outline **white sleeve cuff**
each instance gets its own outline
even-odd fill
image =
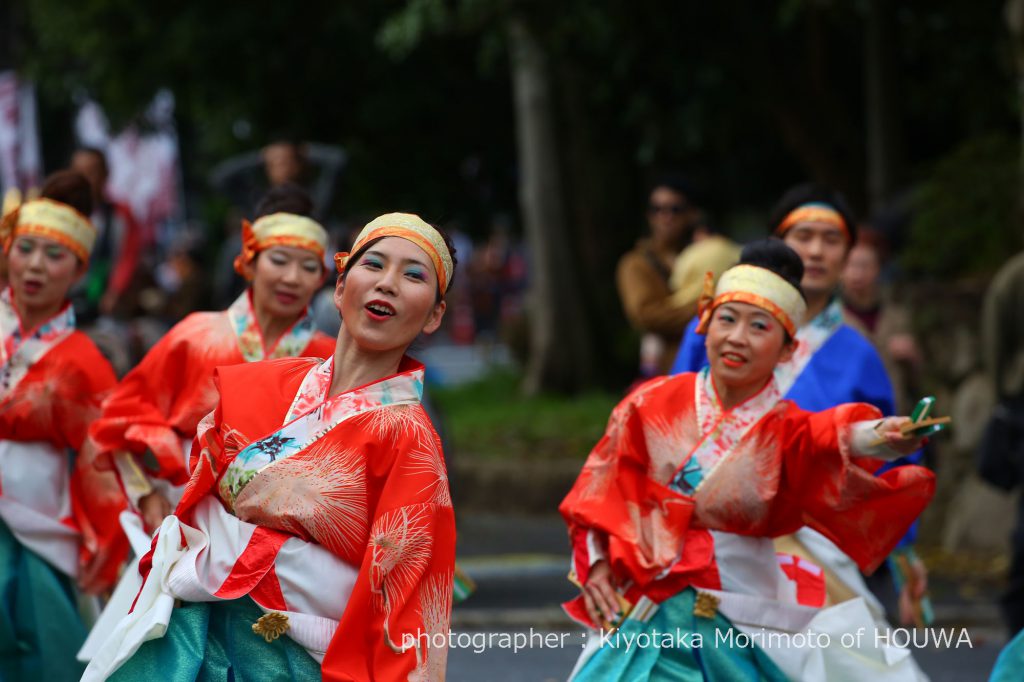
[[[599,561],[607,559],[598,531],[591,529],[587,532],[586,539],[589,563],[588,566],[591,567]]]
[[[153,485],[136,461],[135,457],[132,453],[125,451],[119,451],[114,454],[113,459],[127,497],[133,509],[138,512],[140,499],[154,491]]]
[[[883,437],[877,430],[883,419],[855,422],[851,428],[851,451],[858,456],[870,457],[890,461],[900,458],[905,455],[884,442],[879,442]]]

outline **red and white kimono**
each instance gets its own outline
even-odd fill
[[[164,635],[175,599],[212,602],[249,596],[266,612],[276,611],[289,617],[287,634],[321,662],[324,680],[443,680],[445,670],[455,551],[454,517],[439,439],[421,405],[424,366],[406,357],[397,374],[328,399],[333,362],[292,359],[219,368],[216,377],[221,396],[215,412],[202,422],[192,453],[192,475],[175,514],[166,519],[140,569],[147,577],[131,614],[123,620],[93,660],[85,679],[101,679],[133,654],[144,641]]]
[[[0,292],[0,517],[21,543],[66,575],[77,577],[80,556],[88,559],[98,552],[107,555],[100,576],[111,584],[128,548],[117,520],[126,503],[114,475],[95,470],[76,455],[70,469],[68,452],[80,453],[90,421],[99,413],[100,402],[117,382],[111,366],[85,334],[76,330],[73,311],[69,305],[34,330],[25,330],[12,301],[10,288]]]
[[[188,455],[199,421],[213,409],[217,396],[212,374],[216,367],[275,358],[303,356],[325,358],[333,355],[335,340],[317,331],[311,315],[305,315],[286,331],[272,348],[266,348],[252,308],[251,290],[247,290],[225,311],[194,313],[172,328],[122,380],[103,405],[102,415],[88,430],[102,469],[115,464],[133,502],[147,489],[135,490],[139,477],[131,475],[128,462],[114,455],[124,452],[133,453],[147,475],[181,486],[188,480]],[[148,450],[153,453],[154,461],[140,457]]]
[[[824,585],[800,574],[817,572],[814,566],[779,565],[771,539],[808,525],[835,543],[866,571],[873,571],[894,547],[934,494],[934,475],[922,467],[906,466],[871,475],[884,462],[857,456],[900,456],[872,444],[878,409],[864,404],[849,404],[819,413],[807,413],[781,397],[773,379],[758,395],[727,411],[721,407],[708,369],[700,373],[658,378],[641,386],[614,409],[605,434],[589,456],[576,483],[559,508],[570,527],[574,571],[580,583],[585,583],[594,562],[606,559],[630,603],[660,603],[689,588],[712,594],[720,611],[738,627],[803,629],[809,620],[828,611],[808,607],[821,605]],[[808,651],[789,651],[776,663],[795,679],[806,679]],[[579,597],[565,605],[569,614],[588,627],[594,627]],[[843,626],[849,612],[830,624],[814,621],[814,628]],[[865,607],[861,615],[873,624]]]

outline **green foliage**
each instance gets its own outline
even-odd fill
[[[902,261],[911,272],[938,277],[945,277],[992,272],[1008,257],[1020,249],[1022,232],[1017,213],[1020,142],[1006,135],[990,134],[967,140],[935,164],[913,197],[914,216],[909,242]]]
[[[609,392],[588,392],[570,398],[550,395],[522,396],[518,390],[522,376],[506,371],[489,375],[478,381],[458,387],[432,390],[430,396],[443,410],[446,428],[458,455],[508,459],[533,459],[584,458],[601,437],[617,397]]]

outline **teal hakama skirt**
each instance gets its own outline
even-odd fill
[[[1024,678],[1024,631],[1021,631],[1006,645],[999,655],[988,682],[1016,682]]]
[[[788,680],[762,649],[753,644],[745,647],[722,645],[733,640],[725,635],[733,628],[729,621],[717,612],[713,619],[694,615],[695,590],[688,588],[679,594],[663,602],[651,618],[644,622],[627,617],[619,629],[602,642],[602,646],[583,665],[571,682],[723,682],[746,681],[784,682]]]
[[[119,682],[154,681],[169,682],[275,682],[321,680],[320,664],[286,634],[269,643],[252,631],[252,626],[264,613],[248,596],[231,601],[186,603],[174,609],[164,637],[148,641],[107,680]]]
[[[86,637],[86,629],[78,610],[75,591],[69,578],[19,542],[4,522],[0,521],[0,681],[7,682],[29,681],[34,682],[72,682],[80,679],[86,667],[75,659]]]

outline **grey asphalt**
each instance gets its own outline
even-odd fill
[[[516,517],[463,513],[458,518],[459,537],[458,552],[460,566],[478,583],[477,593],[453,610],[453,645],[449,650],[448,682],[545,682],[566,679],[581,650],[584,635],[564,615],[557,605],[575,595],[575,589],[565,578],[568,568],[568,546],[564,526],[558,516]],[[915,659],[934,682],[970,682],[987,680],[996,658],[1006,639],[991,601],[968,601],[956,596],[957,590],[936,584],[934,589],[936,614],[943,628],[965,628],[971,643],[952,648],[930,646],[914,650]],[[516,634],[520,635],[518,645],[531,645],[514,651]]]

